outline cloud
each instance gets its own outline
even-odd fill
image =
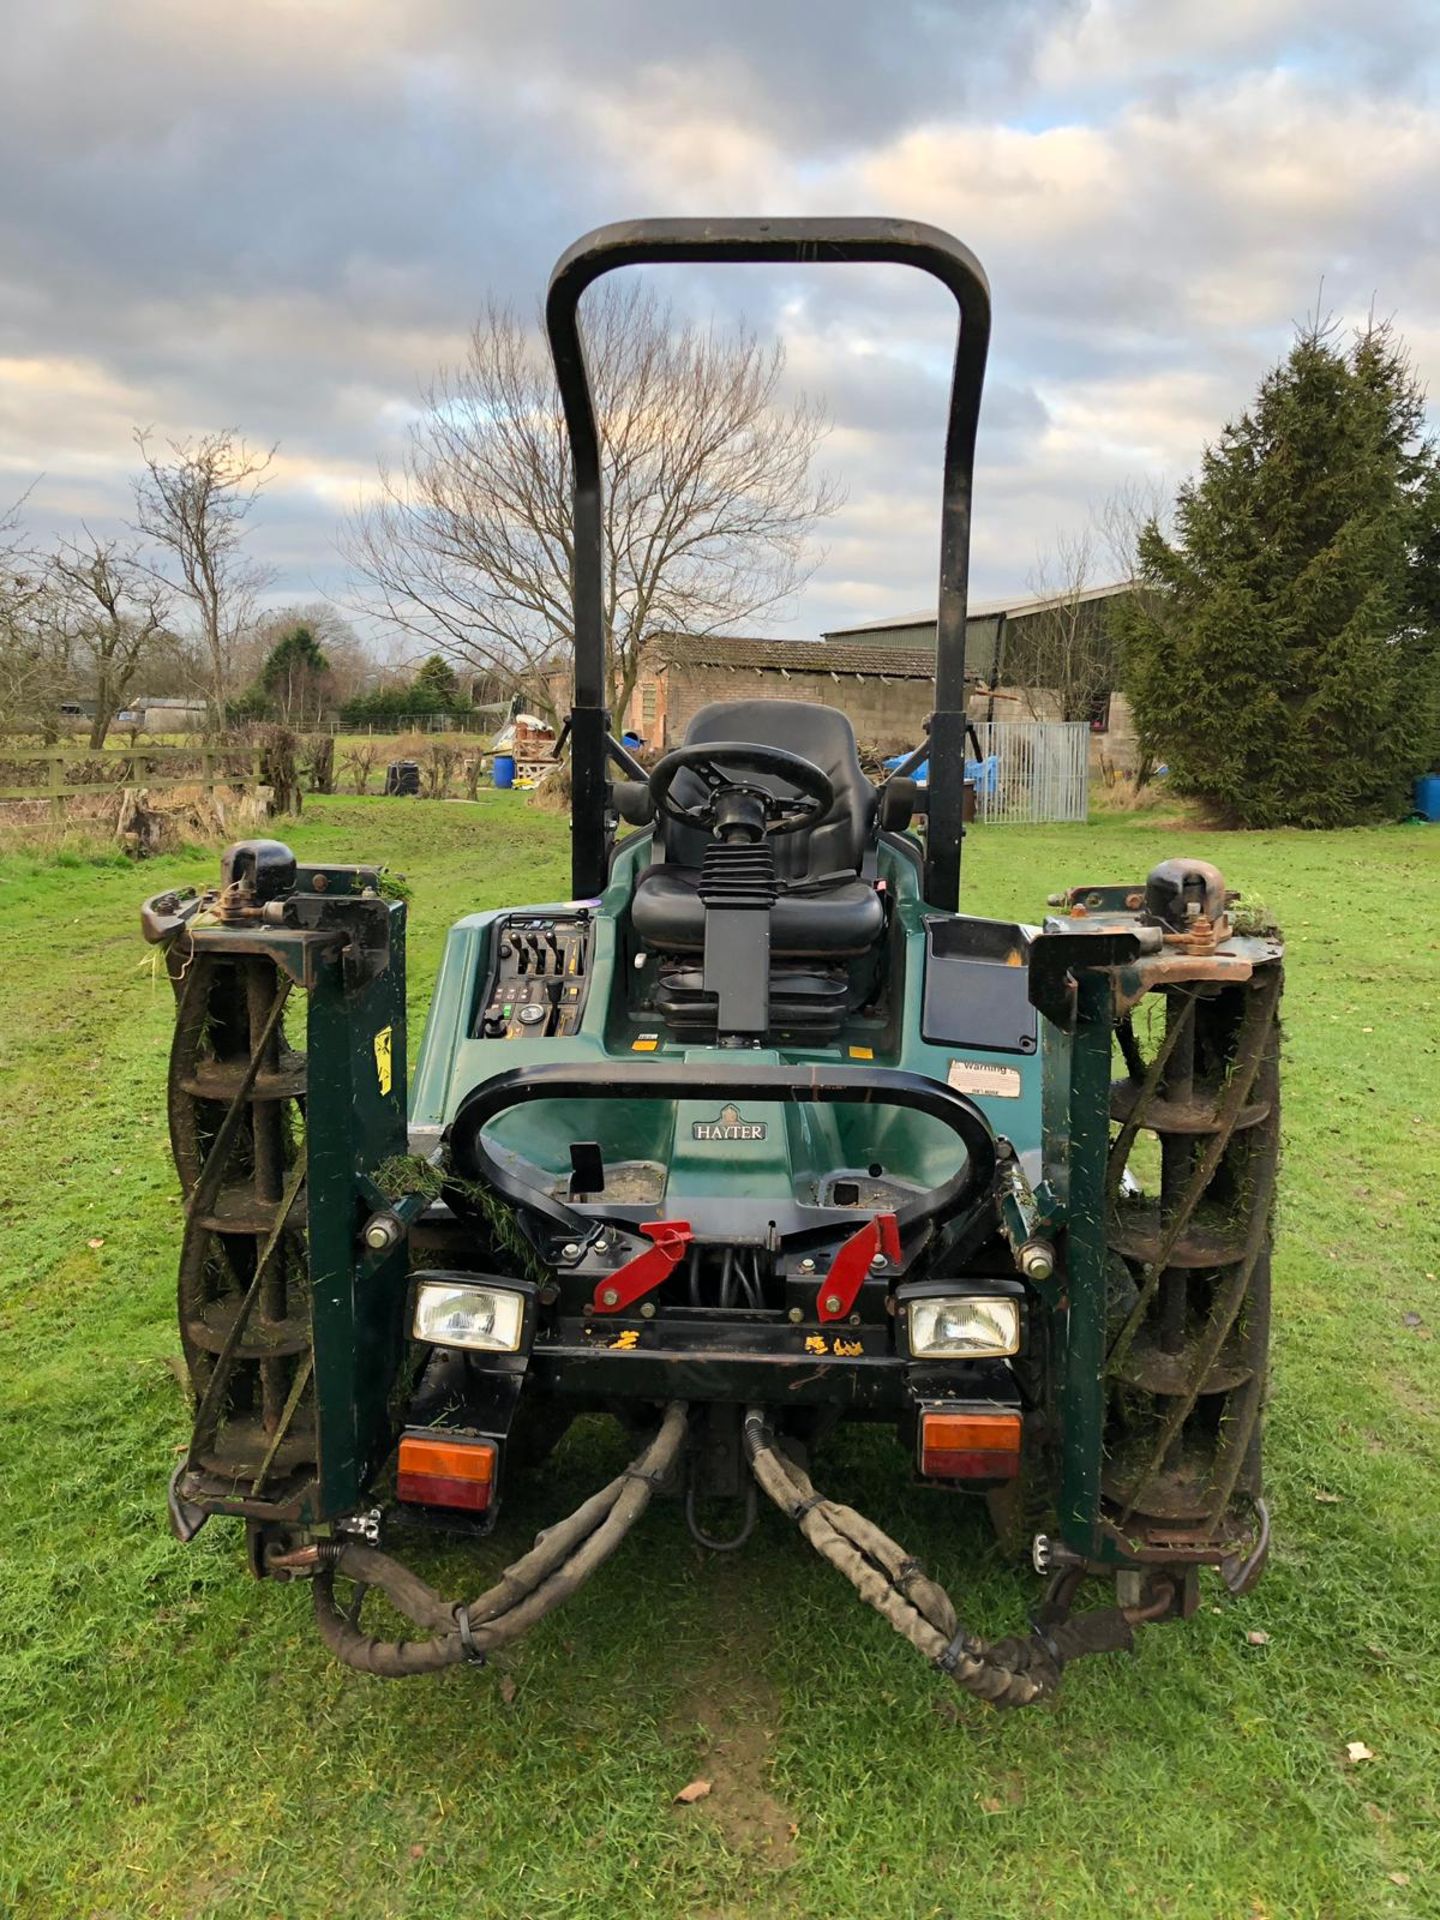
[[[896,212],[937,221],[976,247],[995,288],[995,329],[977,483],[974,580],[984,593],[1024,584],[1038,548],[1130,477],[1187,472],[1319,295],[1343,315],[1394,310],[1431,378],[1440,373],[1440,134],[1430,7],[1408,0],[1360,13],[1340,0],[970,0],[958,5],[786,0],[556,0],[526,8],[495,0],[253,0],[243,9],[197,8],[187,0],[16,9],[0,74],[0,166],[12,188],[0,204],[0,502],[41,474],[29,507],[40,531],[125,517],[135,422],[175,436],[230,424],[283,452],[254,531],[291,593],[345,584],[332,539],[338,514],[400,445],[426,380],[462,351],[466,330],[487,295],[530,307],[563,245],[599,220],[651,212]],[[665,280],[682,311],[745,318],[788,339],[790,385],[827,396],[836,424],[824,456],[849,490],[798,630],[921,604],[933,596],[941,425],[955,315],[940,290],[891,269],[691,271]]]

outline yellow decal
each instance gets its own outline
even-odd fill
[[[638,1346],[639,1332],[635,1329],[628,1329],[621,1332],[610,1344],[610,1350],[632,1350]]]
[[[804,1350],[808,1353],[820,1355],[825,1355],[828,1351],[827,1342],[823,1336],[815,1335],[806,1336]]]
[[[836,1357],[857,1357],[863,1355],[863,1344],[859,1341],[847,1341],[836,1338],[833,1343],[833,1352]]]
[[[389,1025],[374,1036],[374,1051],[379,1089],[382,1096],[387,1096],[391,1093],[393,1082],[393,1071],[392,1048],[393,1029]]]
[[[864,1060],[873,1060],[874,1053],[871,1047],[851,1045],[848,1049],[848,1054],[851,1059]]]
[[[632,1051],[654,1051],[658,1049],[658,1037],[653,1035],[645,1035],[636,1039],[632,1044]]]

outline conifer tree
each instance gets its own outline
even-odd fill
[[[303,724],[307,718],[318,719],[332,683],[330,663],[309,627],[299,623],[283,636],[271,650],[261,668],[258,684],[263,705],[288,723]]]
[[[1440,747],[1440,480],[1434,444],[1424,435],[1424,395],[1403,344],[1387,324],[1372,324],[1345,346],[1327,324],[1303,329],[1284,361],[1264,378],[1253,406],[1206,451],[1200,474],[1180,488],[1171,538],[1151,519],[1138,539],[1141,589],[1118,614],[1126,683],[1143,749],[1168,765],[1178,788],[1203,798],[1226,821],[1240,826],[1330,826],[1402,813],[1411,779]]]

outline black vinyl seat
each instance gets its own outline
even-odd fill
[[[697,712],[687,729],[685,745],[740,741],[786,748],[823,768],[833,784],[836,799],[824,818],[796,832],[771,837],[780,892],[770,913],[771,955],[776,958],[838,958],[866,953],[884,931],[884,908],[873,883],[878,795],[863,773],[849,719],[836,709],[795,701],[714,702]],[[633,898],[633,922],[639,935],[650,948],[668,952],[701,951],[705,941],[705,908],[698,891],[708,834],[664,820],[656,827],[657,862],[640,877]],[[675,779],[674,798],[688,806],[703,798],[706,790],[696,775],[684,770]],[[784,797],[794,792],[787,782],[770,777],[755,781]]]

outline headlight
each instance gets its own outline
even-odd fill
[[[498,1352],[516,1352],[521,1345],[525,1302],[524,1294],[490,1286],[466,1285],[430,1281],[417,1286],[412,1329],[415,1338],[443,1346]]]
[[[1017,1353],[1020,1345],[1020,1317],[1018,1301],[1006,1297],[976,1296],[919,1299],[908,1303],[909,1346],[913,1356],[1001,1356]]]

